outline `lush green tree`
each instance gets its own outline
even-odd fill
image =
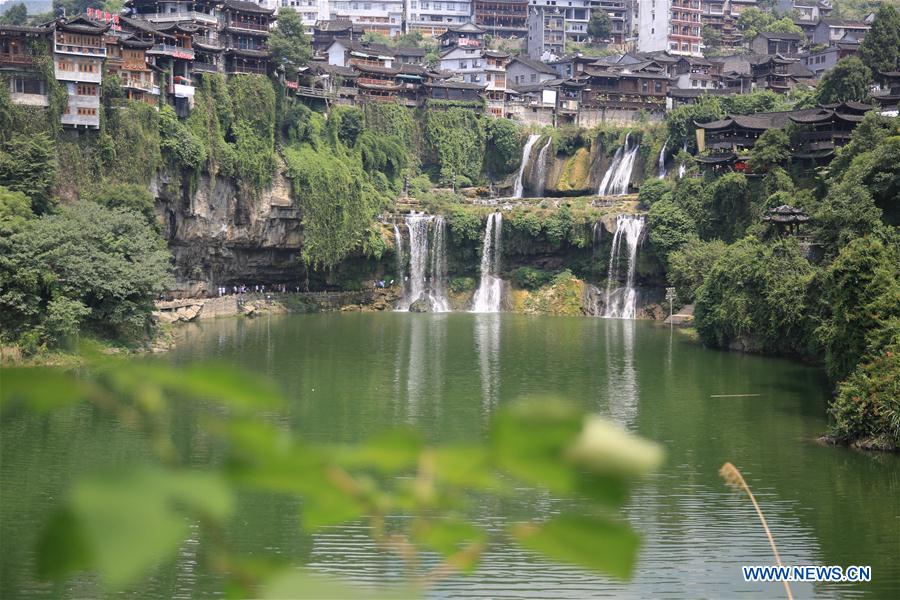
[[[713,185],[706,210],[708,220],[704,222],[701,234],[704,239],[712,239],[717,237],[727,242],[733,241],[741,237],[753,220],[754,214],[749,185],[745,176],[740,173],[729,173],[717,179]]]
[[[368,31],[364,33],[362,40],[368,43],[375,43],[385,45],[391,45],[391,38],[385,34],[380,32],[374,31]]]
[[[57,167],[56,147],[55,140],[46,133],[30,135],[14,135],[0,147],[0,184],[14,191],[21,191],[31,197],[33,210],[39,214],[46,212],[52,205],[52,189],[55,182]]]
[[[796,25],[792,19],[788,17],[783,17],[773,21],[766,27],[765,31],[783,33],[796,33],[800,34],[804,31],[797,25]]]
[[[708,25],[703,25],[701,29],[701,35],[704,47],[711,50],[718,48],[721,44],[721,32],[718,30]]]
[[[790,109],[790,103],[786,101],[784,95],[775,92],[771,90],[764,90],[758,89],[744,94],[739,94],[723,97],[720,100],[725,111],[730,114],[752,114],[760,112],[767,112],[785,110]]]
[[[609,38],[612,32],[612,21],[608,13],[600,8],[592,10],[588,26],[588,33],[594,41],[599,41],[604,40]]]
[[[840,180],[854,159],[860,154],[871,151],[882,143],[890,136],[900,135],[900,118],[891,118],[883,116],[877,111],[869,111],[853,131],[850,142],[837,149],[837,155],[829,165],[829,174],[836,182]]]
[[[836,398],[828,409],[833,421],[831,436],[841,443],[856,443],[867,448],[891,451],[900,450],[900,359],[900,322],[894,324],[894,338],[891,344],[867,356],[845,380],[839,384]]]
[[[871,27],[860,46],[858,55],[863,64],[869,68],[876,79],[883,79],[880,74],[900,70],[900,13],[895,6],[885,2],[879,7]]]
[[[664,199],[653,204],[650,210],[648,219],[650,240],[659,255],[666,262],[670,253],[678,249],[686,243],[697,236],[697,225],[687,213],[670,200]]]
[[[672,191],[672,199],[674,203],[688,214],[697,225],[700,231],[704,230],[709,217],[707,211],[710,195],[710,186],[697,178],[683,178],[677,180]]]
[[[827,104],[848,101],[857,101],[862,102],[867,100],[869,96],[869,87],[873,82],[872,71],[855,56],[851,56],[840,60],[831,70],[825,72],[818,87],[817,99],[820,104]]]
[[[667,194],[671,193],[672,185],[664,179],[651,179],[643,183],[640,188],[638,198],[641,204],[646,207],[651,207],[663,198]]]
[[[513,121],[503,118],[488,119],[485,124],[486,151],[485,156],[485,167],[487,172],[497,175],[504,175],[515,171],[519,165],[522,148],[522,136],[519,128]],[[539,140],[539,145],[547,144],[546,140]]]
[[[695,322],[702,341],[708,345],[725,348],[736,347],[749,351],[773,353],[807,353],[810,345],[812,327],[808,308],[806,290],[813,275],[813,269],[801,255],[795,240],[780,240],[766,245],[751,236],[729,245],[710,270],[697,292],[695,307]]]
[[[676,289],[679,301],[685,304],[694,302],[697,291],[717,260],[725,252],[726,244],[720,240],[703,241],[694,238],[681,245],[678,249],[668,254],[668,263],[667,276],[668,280]]]
[[[364,129],[364,119],[362,111],[356,108],[346,107],[339,111],[333,111],[329,121],[337,121],[337,139],[344,145],[350,148],[354,147],[358,138]]]
[[[158,228],[158,222],[153,197],[146,186],[134,184],[120,183],[116,181],[105,181],[95,188],[85,192],[84,198],[111,209],[120,208],[130,210],[141,215],[152,228]]]
[[[784,192],[793,193],[795,189],[794,183],[788,173],[782,168],[776,166],[768,170],[761,184],[761,195],[767,198],[778,192]]]
[[[3,330],[13,339],[28,331],[37,332],[48,343],[58,342],[63,337],[51,328],[55,325],[65,326],[67,336],[84,325],[101,335],[133,338],[143,336],[150,323],[150,315],[155,297],[169,286],[169,255],[164,242],[139,214],[125,209],[108,209],[95,203],[84,201],[62,206],[58,213],[29,221],[25,227],[11,237],[10,250],[0,271],[0,300]]]
[[[900,315],[900,246],[897,230],[886,229],[877,234],[858,237],[849,243],[826,269],[818,287],[821,291],[824,314],[816,333],[825,349],[825,362],[827,371],[832,381],[838,381],[848,376],[865,356],[877,354],[889,339],[883,333],[897,323]]]
[[[724,118],[726,113],[724,106],[718,97],[708,96],[703,96],[697,102],[681,106],[667,113],[666,118],[668,139],[674,148],[682,148],[685,143],[689,149],[696,150],[695,123],[704,123]]]
[[[790,155],[789,139],[787,133],[781,129],[768,129],[757,140],[750,154],[749,166],[756,173],[764,172],[774,167],[781,166],[786,163]]]
[[[26,24],[28,20],[27,9],[24,3],[20,3],[11,5],[0,17],[0,24],[19,26]]]
[[[737,21],[737,28],[744,33],[745,39],[751,39],[756,36],[759,32],[767,31],[769,27],[775,20],[774,16],[771,13],[765,12],[755,7],[750,7],[742,11]]]
[[[312,54],[311,43],[298,13],[293,8],[281,8],[278,13],[276,23],[269,36],[268,45],[274,63],[278,65],[284,65],[286,69],[301,67],[307,63]]]

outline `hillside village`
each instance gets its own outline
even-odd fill
[[[0,71],[7,79],[13,103],[47,107],[52,101],[51,86],[64,90],[59,119],[65,128],[98,129],[104,77],[116,75],[125,98],[155,105],[170,104],[181,118],[191,114],[197,82],[206,74],[276,76],[286,90],[313,108],[387,101],[413,107],[465,106],[491,117],[505,117],[524,124],[585,127],[663,121],[667,112],[707,96],[729,96],[765,89],[785,96],[812,89],[843,59],[855,56],[875,18],[874,13],[857,22],[831,18],[832,6],[823,0],[783,0],[761,11],[756,0],[674,0],[660,4],[623,0],[575,0],[575,7],[558,8],[555,1],[376,2],[293,0],[249,2],[242,0],[129,0],[120,15],[90,8],[85,13],[32,24],[0,26]],[[790,122],[804,125],[815,143],[805,146],[803,156],[815,158],[843,143],[867,110],[896,111],[900,90],[900,71],[877,72],[869,101],[833,104],[800,111],[708,125],[714,156],[705,162],[720,166],[735,151],[747,149],[763,130]],[[311,42],[311,58],[304,64],[274,64],[269,51],[269,37],[281,9],[296,9]],[[741,16],[754,15],[752,27]],[[52,57],[49,69],[40,56]]]

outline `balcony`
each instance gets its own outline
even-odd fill
[[[227,28],[258,33],[263,33],[268,34],[270,28],[266,25],[252,22],[232,21],[226,24]]]
[[[267,68],[264,66],[240,65],[230,65],[226,67],[226,72],[229,74],[252,74],[267,75]]]
[[[144,91],[158,96],[160,92],[159,86],[155,85],[148,81],[144,81],[137,79],[124,79],[122,82],[122,87]]]
[[[99,114],[95,115],[86,115],[70,114],[66,113],[66,114],[61,115],[61,123],[64,125],[77,127],[81,126],[93,128],[99,128]]]
[[[20,93],[10,93],[10,99],[13,104],[24,106],[43,107],[49,106],[48,96],[44,94]]]
[[[83,56],[88,56],[101,58],[105,58],[107,55],[107,51],[105,47],[100,47],[76,45],[54,42],[54,52],[60,54],[69,54]]]
[[[153,46],[147,52],[151,54],[159,54],[173,57],[174,58],[186,60],[192,60],[196,57],[193,49],[167,44],[160,43]]]
[[[57,80],[64,81],[91,83],[101,83],[102,79],[102,75],[99,64],[94,72],[83,72],[79,71],[75,68],[71,70],[67,69],[60,69],[57,62],[54,67],[54,75]]]
[[[16,53],[0,53],[0,65],[17,65],[28,66],[33,64],[34,57],[30,54]]]
[[[192,98],[194,95],[195,89],[192,85],[178,84],[173,84],[169,86],[169,93],[171,93],[177,98]]]
[[[202,62],[195,61],[192,66],[193,71],[197,72],[212,73],[217,73],[219,70],[218,66],[212,63]]]
[[[214,25],[218,24],[219,20],[215,15],[194,11],[181,11],[177,12],[140,14],[138,17],[157,23],[163,23],[178,22],[190,20]]]

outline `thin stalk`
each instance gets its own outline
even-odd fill
[[[720,476],[729,484],[736,486],[746,492],[752,503],[761,522],[768,539],[777,563],[779,567],[783,567],[783,565],[772,534],[762,511],[754,495],[739,471],[732,463],[728,462],[721,467],[719,472]],[[791,589],[787,580],[783,580],[788,600],[793,600]]]

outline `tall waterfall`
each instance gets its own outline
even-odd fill
[[[479,286],[474,295],[471,312],[481,313],[490,312],[499,312],[502,298],[503,281],[499,277],[501,253],[502,249],[501,244],[502,216],[501,212],[493,212],[487,219],[484,237],[480,267],[481,274]]]
[[[427,300],[431,312],[446,312],[450,310],[446,292],[446,271],[445,224],[444,217],[413,213],[405,217],[409,238],[409,252],[410,272],[408,282],[404,280],[403,289],[403,296],[396,309],[400,311],[408,311],[411,305],[421,299]],[[395,234],[398,240],[398,252],[402,253],[402,236],[395,226]],[[399,272],[403,278],[402,265]]]
[[[667,138],[662,147],[658,159],[658,179],[664,179],[667,174],[665,164],[665,152],[669,139]]]
[[[637,250],[644,224],[643,216],[621,215],[617,219],[617,225],[612,244],[608,270],[604,317],[609,318],[634,319],[636,312],[636,291],[634,287],[634,281]],[[627,267],[625,287],[613,287],[620,279],[620,264],[622,256],[622,243],[624,239],[627,256]]]
[[[522,159],[515,184],[513,198],[522,198],[524,191],[523,181],[524,173],[528,163],[533,145],[534,145],[540,136],[537,134],[530,134],[523,148]]]
[[[543,197],[546,185],[546,155],[548,150],[552,144],[552,139],[548,139],[546,144],[541,149],[537,157],[536,163],[533,168],[537,169],[536,186],[535,190],[536,196]]]
[[[603,196],[611,195],[615,196],[627,194],[633,167],[640,145],[639,143],[631,147],[630,132],[626,135],[625,144],[617,150],[611,163],[603,178],[597,194]]]
[[[397,224],[395,222],[393,226],[395,241],[395,251],[397,267],[397,274],[401,286],[402,294],[402,298],[405,298],[407,294],[407,288],[405,274],[405,260],[403,246],[403,237]]]
[[[678,173],[678,179],[683,178],[683,175],[684,177],[686,171],[686,167],[684,163],[679,164]],[[687,141],[685,141],[683,145],[683,152],[687,152],[688,148]]]

